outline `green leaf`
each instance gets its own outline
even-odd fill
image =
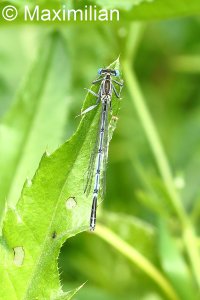
[[[70,274],[79,274],[80,278],[87,278],[88,282],[85,288],[81,290],[77,297],[77,299],[135,299],[146,299],[148,294],[153,294],[156,298],[155,294],[160,294],[160,290],[137,263],[135,264],[128,260],[126,255],[120,251],[116,251],[115,245],[105,243],[106,238],[104,234],[99,240],[98,230],[100,226],[98,222],[94,235],[88,234],[84,234],[69,241],[70,249],[67,244],[63,247],[60,258],[60,267],[62,271],[63,282]],[[158,263],[158,259],[156,251],[156,235],[155,228],[142,220],[126,214],[109,213],[103,210],[102,215],[102,219],[98,218],[99,222],[101,219],[107,226],[114,233],[131,247],[144,255],[150,261],[156,265]],[[100,290],[94,290],[95,286]],[[124,249],[122,244],[122,249]]]
[[[83,285],[81,285],[81,286],[75,289],[65,293],[63,292],[62,291],[61,295],[55,297],[51,300],[68,300],[72,299],[75,294],[81,289]]]
[[[195,15],[199,13],[200,11],[200,5],[199,1],[195,0],[189,2],[188,4],[188,0],[175,0],[177,1],[169,0],[155,0],[152,2],[144,2],[140,5],[133,8],[132,9],[127,17],[139,20],[165,19],[170,18],[174,18],[178,16],[186,16]],[[125,16],[125,14],[122,15]]]
[[[145,20],[160,19],[173,18],[179,16],[184,16],[197,15],[200,11],[200,2],[197,0],[190,1],[188,4],[188,0],[175,0],[177,1],[169,0],[137,0],[134,1],[130,0],[123,1],[113,0],[108,1],[106,0],[95,0],[91,2],[97,3],[103,8],[112,8],[121,9],[121,20],[123,19]]]
[[[149,224],[140,219],[126,214],[109,213],[104,213],[103,219],[106,223],[110,229],[111,229],[120,236],[124,240],[135,248],[146,257],[150,259],[151,261],[158,262],[158,258],[154,250],[156,246],[156,235],[155,228]]]
[[[27,30],[27,28],[22,26],[20,27],[17,26],[11,30],[6,27],[1,27],[0,36],[1,43],[0,52],[0,66],[1,64],[0,73],[0,120],[5,114],[5,113],[9,108],[14,98],[16,91],[19,86],[19,84],[26,73],[30,65],[36,54],[37,44],[36,33],[35,35],[37,29],[32,27]],[[23,39],[19,38],[23,35]],[[14,46],[17,44],[17,47]]]
[[[138,201],[149,209],[153,212],[157,214],[159,214],[166,218],[167,217],[169,216],[169,211],[166,209],[165,202],[161,201],[159,201],[158,197],[154,197],[154,196],[144,192],[142,190],[138,190],[136,194]]]
[[[136,191],[136,195],[138,200],[149,209],[165,217],[170,215],[174,213],[174,210],[170,200],[169,195],[163,182],[160,178],[157,177],[157,175],[151,172],[145,172],[145,169],[139,162],[132,159],[132,163],[134,167],[134,169],[141,182],[144,187],[144,191],[140,189]]]
[[[123,0],[125,1],[113,0],[110,1],[106,0],[95,0],[95,2],[103,8],[110,9],[115,7],[124,10],[129,10],[134,7],[141,4],[141,3],[146,2],[152,2],[156,0]]]
[[[104,288],[98,288],[93,285],[90,286],[88,282],[87,285],[85,285],[83,289],[81,289],[79,293],[76,296],[76,300],[86,300],[90,299],[101,300],[121,300],[121,297],[116,297],[116,294],[114,297],[111,293],[107,293]]]
[[[170,299],[178,300],[176,292],[168,281],[165,277],[155,265],[147,258],[151,257],[154,258],[154,263],[156,263],[157,254],[155,250],[156,248],[154,237],[154,232],[150,229],[149,231],[147,224],[129,216],[122,215],[117,219],[117,214],[113,219],[114,230],[117,231],[117,234],[113,231],[102,225],[98,225],[96,231],[97,235],[99,236],[109,244],[111,245],[127,258],[142,271],[151,278],[164,293]],[[142,285],[142,290],[144,293],[147,287],[148,280],[144,285],[144,279],[141,279]],[[138,245],[143,246],[139,251],[134,247],[138,247]],[[144,240],[144,247],[141,242],[141,238],[145,239]],[[137,297],[136,287],[134,295],[136,299]],[[151,281],[153,287],[153,291],[155,291],[156,285],[155,287]],[[144,299],[142,297],[140,293],[140,298]],[[137,239],[140,241],[137,243]],[[112,220],[112,216],[110,219]]]
[[[195,290],[194,282],[192,281],[192,277],[186,262],[183,256],[178,249],[174,239],[170,234],[164,222],[160,219],[159,234],[159,247],[161,262],[163,268],[168,277],[171,281],[177,292],[180,296],[180,299],[186,300],[191,299],[197,299],[197,294]]]
[[[63,38],[58,34],[54,33],[46,38],[38,54],[38,56],[24,85],[19,93],[13,106],[0,125],[0,191],[0,215],[3,212],[5,199],[7,199],[8,203],[14,205],[18,199],[24,182],[27,177],[31,178],[37,167],[42,154],[46,150],[50,152],[56,148],[62,141],[62,136],[66,120],[66,110],[70,103],[67,93],[69,88],[70,75],[70,69]]]
[[[65,240],[78,233],[89,228],[89,219],[91,207],[91,197],[87,197],[83,192],[84,182],[84,175],[87,169],[92,146],[94,146],[96,133],[99,127],[99,116],[101,109],[101,104],[97,109],[90,112],[84,116],[77,131],[69,141],[68,141],[50,156],[44,155],[40,163],[40,165],[32,181],[27,181],[23,189],[21,197],[15,209],[8,209],[4,220],[0,251],[0,272],[1,276],[0,289],[0,299],[22,299],[26,300],[41,299],[52,299],[62,296],[57,264],[57,258],[61,247]],[[96,101],[92,95],[88,93],[83,109],[91,105]],[[113,113],[117,114],[120,102],[113,98]],[[111,67],[118,66],[118,60]],[[94,90],[98,90],[98,86],[93,86]]]

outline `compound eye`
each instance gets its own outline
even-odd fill
[[[102,74],[102,70],[104,69],[100,68],[98,71],[98,74],[101,75]]]
[[[115,70],[115,76],[118,76],[116,77],[120,76],[120,74],[119,70]]]

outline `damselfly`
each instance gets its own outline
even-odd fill
[[[99,130],[97,134],[97,141],[95,145],[95,148],[91,156],[89,165],[88,169],[87,180],[84,192],[87,192],[89,194],[92,183],[94,180],[94,186],[92,200],[92,205],[90,219],[90,230],[94,231],[96,223],[96,215],[98,195],[99,195],[101,177],[103,177],[102,170],[105,176],[106,165],[108,153],[108,114],[109,108],[112,113],[112,98],[113,92],[117,98],[121,98],[120,97],[121,90],[123,86],[123,81],[119,82],[112,77],[119,77],[119,71],[111,69],[99,69],[98,73],[100,77],[92,83],[95,84],[100,84],[98,93],[88,89],[88,92],[95,96],[97,100],[96,104],[91,106],[82,112],[81,115],[82,115],[94,109],[101,103],[102,106],[99,124]],[[119,85],[119,93],[117,89],[115,85]]]

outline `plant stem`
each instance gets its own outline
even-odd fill
[[[173,300],[179,300],[179,299],[176,293],[173,288],[167,280],[153,264],[148,260],[140,253],[126,242],[123,240],[112,231],[103,225],[97,224],[97,226],[95,232],[97,235],[111,245],[126,257],[133,263],[136,265],[148,275],[153,281],[157,283],[159,287],[160,287],[167,297],[168,299]]]
[[[127,86],[129,90],[133,104],[135,107],[139,117],[150,146],[154,155],[158,168],[165,184],[167,190],[170,196],[171,202],[177,215],[178,216],[182,226],[182,231],[185,248],[188,254],[194,275],[196,279],[199,289],[200,287],[200,260],[198,248],[197,243],[197,239],[193,228],[181,202],[179,195],[176,190],[174,185],[173,178],[170,167],[160,140],[155,126],[147,107],[145,103],[144,97],[142,93],[138,83],[134,72],[131,68],[131,62],[130,51],[129,49],[127,58],[123,60],[122,64],[124,72],[125,80]],[[134,35],[134,26],[132,26],[131,31],[131,35]],[[138,26],[135,33],[138,35]],[[135,51],[133,51],[134,55],[135,57]]]
[[[144,98],[141,91],[134,72],[130,67],[130,63],[125,59],[123,62],[123,67],[124,71],[125,81],[130,93],[132,101],[135,107],[143,127],[150,146],[155,157],[156,162],[161,175],[163,179],[171,199],[172,199],[172,203],[179,217],[184,225],[186,222],[186,218],[185,213],[178,194],[174,186],[173,177],[169,166],[167,160],[166,156],[158,135],[156,128],[149,112],[145,103]]]

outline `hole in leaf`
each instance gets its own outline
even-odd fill
[[[52,234],[52,238],[55,239],[57,235],[56,231],[55,230]]]
[[[75,197],[71,197],[67,199],[65,205],[66,205],[66,209],[69,210],[74,209],[72,208],[76,207],[77,203],[75,199]]]
[[[14,254],[14,264],[17,266],[21,266],[23,264],[25,253],[23,247],[18,246],[18,247],[13,248]]]

